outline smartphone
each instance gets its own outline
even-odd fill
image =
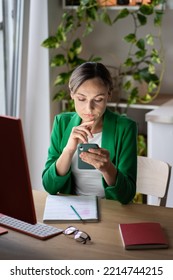
[[[100,147],[96,144],[94,143],[90,143],[82,144],[82,143],[78,145],[78,168],[81,169],[95,169],[95,167],[83,161],[81,161],[83,160],[79,157],[80,153],[87,151],[89,150],[87,149],[93,148],[91,149],[96,149]]]

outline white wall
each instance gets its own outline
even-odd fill
[[[49,55],[47,50],[41,47],[41,43],[48,35],[48,25],[47,4],[47,0],[30,0],[29,38],[28,43],[28,58],[25,70],[27,67],[27,77],[26,92],[22,92],[25,96],[22,101],[21,112],[23,122],[26,146],[29,165],[32,187],[38,189],[42,189],[41,175],[47,156],[47,149],[49,145],[50,127],[50,106],[49,73]]]
[[[167,0],[167,6],[169,9],[173,9],[173,1],[171,0]]]
[[[87,56],[92,53],[102,57],[104,63],[110,65],[118,65],[123,61],[126,56],[127,52],[127,48],[126,43],[121,38],[131,31],[131,23],[130,19],[123,19],[121,22],[121,20],[113,27],[106,26],[103,24],[96,24],[96,30],[87,38],[84,51]],[[165,54],[165,70],[161,88],[161,92],[164,93],[173,94],[173,82],[172,78],[173,68],[173,35],[172,31],[173,21],[173,10],[169,10],[167,9],[164,16],[162,30],[163,42]],[[110,15],[114,18],[117,11],[110,11]],[[148,26],[147,34],[151,32],[150,26]],[[100,37],[100,32],[103,34]]]
[[[50,141],[50,134],[54,115],[57,114],[59,106],[55,103],[51,101],[55,90],[53,83],[55,75],[51,70],[49,65],[50,59],[49,51],[41,46],[43,40],[48,37],[48,29],[51,28],[48,23],[49,22],[56,21],[56,27],[58,18],[57,15],[58,6],[57,1],[39,0],[28,0],[24,2],[25,6],[25,19],[23,29],[23,42],[20,89],[21,95],[20,94],[19,110],[18,114],[22,120],[29,167],[32,186],[35,189],[43,189],[41,176],[47,157],[47,153]]]

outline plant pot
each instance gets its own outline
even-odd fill
[[[117,0],[97,0],[97,2],[98,2],[100,6],[115,6],[117,4]]]

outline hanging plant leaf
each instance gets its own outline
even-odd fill
[[[145,57],[147,51],[145,50],[140,50],[136,52],[135,55],[137,59],[140,59]]]
[[[75,111],[74,100],[73,99],[69,99],[67,105],[67,107],[65,111],[71,112]]]
[[[139,39],[136,44],[137,47],[142,50],[145,50],[145,43],[144,39]]]
[[[158,86],[159,84],[158,79],[156,84],[154,81],[150,81],[148,85],[148,93],[152,93]],[[150,97],[151,97],[151,96],[150,95]]]
[[[139,21],[141,25],[146,25],[147,21],[147,20],[146,16],[139,13],[137,15],[138,21]]]
[[[66,99],[67,98],[67,94],[66,90],[60,90],[54,95],[53,100],[53,101],[57,100],[55,101],[60,101]]]
[[[54,84],[55,86],[59,85],[63,85],[68,82],[69,78],[71,73],[65,72],[64,73],[60,73],[56,78]]]
[[[89,61],[98,62],[102,60],[102,58],[100,57],[96,57],[92,55],[89,57]]]
[[[43,41],[41,45],[42,46],[46,48],[58,48],[60,45],[56,37],[54,36],[50,36],[50,37]]]
[[[134,104],[137,103],[138,98],[138,94],[139,92],[137,87],[134,87],[130,93],[129,97],[128,98],[128,102],[129,106],[130,104]]]
[[[85,37],[89,35],[91,32],[92,34],[93,28],[94,30],[94,25],[89,22],[90,23],[86,23],[85,30],[86,31],[84,31],[82,36]]]
[[[141,5],[140,9],[139,9],[141,13],[145,15],[149,15],[153,14],[154,10],[153,6],[152,5],[148,5],[145,4]]]
[[[81,5],[85,6],[89,4],[90,0],[79,0],[81,1]]]
[[[52,58],[50,63],[51,67],[56,67],[61,66],[66,64],[66,59],[64,55],[63,54],[60,54],[56,55],[56,56]]]
[[[151,74],[148,69],[149,68],[145,68],[139,71],[140,76],[143,80],[149,84],[151,82],[155,83],[157,87],[159,84],[159,77],[155,74]]]
[[[74,25],[74,17],[70,14],[69,16],[67,13],[66,20],[64,28],[64,32],[67,33],[68,33],[73,29]]]
[[[150,102],[152,99],[151,95],[147,93],[143,96],[142,95],[141,101],[145,102],[146,103]]]
[[[151,60],[153,63],[160,64],[161,62],[161,58],[158,51],[159,50],[153,49],[151,53]]]
[[[90,8],[86,9],[86,19],[88,17],[89,18],[93,20],[93,21],[97,21],[98,19],[98,15],[96,6],[92,6],[94,7],[90,6]]]
[[[137,39],[136,40],[136,35],[133,33],[131,33],[126,36],[124,38],[125,41],[131,43],[136,43]]]
[[[146,40],[147,44],[152,46],[153,44],[154,46],[154,39],[153,35],[149,34],[146,35]]]
[[[122,19],[128,16],[129,15],[129,11],[126,7],[125,9],[122,9],[117,16],[113,21],[113,23],[114,23],[120,19]]]
[[[106,12],[101,13],[100,18],[103,22],[111,26],[112,24],[111,18],[110,18],[109,14],[105,11]]]
[[[155,14],[154,22],[155,26],[161,26],[164,13],[163,11],[156,11]]]
[[[138,139],[137,143],[138,145],[137,147],[138,151],[138,155],[142,155],[140,156],[144,155],[142,156],[147,156],[147,148],[146,137],[145,139],[144,135],[140,134],[138,135]]]
[[[135,65],[135,63],[132,58],[127,58],[125,62],[124,61],[123,66],[131,67]]]
[[[80,53],[81,53],[82,49],[82,44],[79,38],[75,40],[72,45],[68,52],[67,51],[68,62],[73,64],[73,62]]]
[[[74,52],[75,55],[77,55],[81,53],[82,49],[82,44],[80,39],[78,37],[73,43],[71,48],[69,49]]]
[[[71,68],[72,66],[71,72],[74,70],[72,69],[79,65],[87,61],[85,60],[84,59],[77,56],[75,57],[74,57],[73,61],[69,62],[71,63]]]
[[[150,63],[148,69],[149,73],[154,74],[155,74],[156,70],[155,72],[155,66],[154,65]]]
[[[137,72],[132,75],[134,80],[139,81],[141,80],[141,75],[140,77],[139,72]]]
[[[57,31],[56,36],[57,40],[59,43],[66,42],[67,38],[66,34],[66,30],[64,28],[63,24],[60,24]]]
[[[132,83],[130,79],[128,81],[123,84],[123,89],[126,91],[130,91],[128,90],[132,87]]]

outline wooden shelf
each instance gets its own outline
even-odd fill
[[[135,5],[131,4],[127,5],[120,5],[114,4],[116,5],[101,5],[99,6],[105,8],[112,10],[121,10],[126,8],[130,10],[135,10],[139,9],[140,5]],[[79,1],[74,1],[74,4],[69,4],[67,3],[71,1],[65,0],[63,0],[63,9],[76,9],[78,7],[77,2]],[[157,9],[162,9],[162,4],[161,4],[159,5],[158,5]]]
[[[173,95],[171,94],[159,94],[157,98],[152,101],[152,102],[144,104],[142,103],[131,104],[130,107],[131,108],[137,109],[152,110],[159,108],[160,106],[169,101],[172,99],[173,99]],[[123,100],[119,101],[121,102],[110,102],[108,103],[108,107],[112,107],[125,108],[127,107],[127,102]]]

